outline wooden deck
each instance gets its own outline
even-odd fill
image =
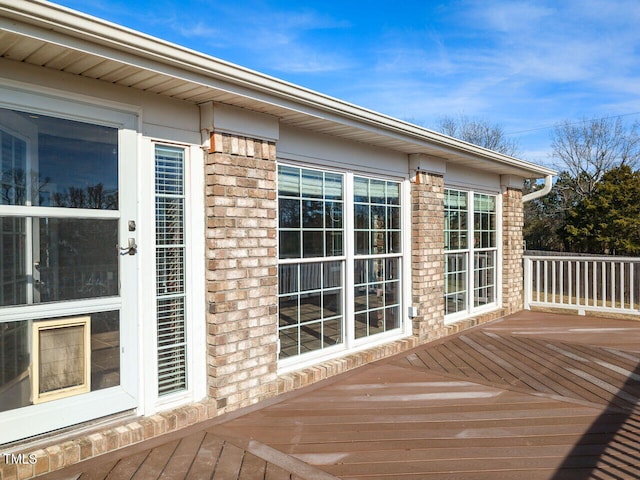
[[[96,458],[44,477],[48,479],[310,479],[492,479],[640,479],[640,322],[524,312],[358,369],[307,389],[303,389],[220,423],[213,421]]]

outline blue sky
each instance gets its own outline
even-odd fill
[[[522,159],[552,166],[550,136],[554,126],[560,121],[621,115],[628,124],[640,119],[640,4],[637,0],[437,1],[433,0],[385,2],[372,1],[236,0],[56,0],[60,4],[386,114],[434,129],[441,115],[465,115],[499,124],[506,133],[519,142]]]

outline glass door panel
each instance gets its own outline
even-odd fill
[[[120,254],[119,245],[127,243],[130,221],[135,220],[135,161],[119,162],[123,152],[123,128],[94,124],[0,107],[0,422],[15,421],[13,437],[0,435],[1,443],[87,420],[137,406],[137,370],[136,365],[135,312],[136,270],[135,257]],[[86,366],[75,370],[83,388],[70,387],[61,381],[59,394],[48,386],[42,397],[42,380],[37,374],[55,368],[61,378],[70,359]],[[43,422],[32,425],[19,421],[22,411],[31,418],[41,418]],[[47,358],[47,370],[34,363]],[[77,344],[82,329],[86,348]],[[127,193],[122,196],[123,177],[127,179]],[[54,415],[61,408],[65,415]]]

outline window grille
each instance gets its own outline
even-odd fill
[[[280,359],[326,349],[344,342],[343,276],[344,260],[340,258],[344,253],[344,178],[341,174],[281,165],[278,170],[279,230],[279,321]]]
[[[355,231],[354,290],[355,338],[361,338],[400,328],[401,276],[400,272],[402,251],[401,242],[401,217],[400,184],[396,182],[360,177],[354,177],[354,217]]]
[[[175,147],[157,145],[155,152],[156,244],[156,295],[157,317],[158,379],[158,395],[164,395],[187,389],[186,307],[184,218],[185,214],[184,169],[184,149]]]
[[[445,223],[444,227],[445,239],[445,315],[472,313],[474,309],[496,302],[497,218],[496,196],[478,193],[445,189]]]

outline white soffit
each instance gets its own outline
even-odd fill
[[[421,153],[436,156],[465,167],[527,178],[539,178],[556,173],[552,170],[521,160],[503,155],[312,91],[149,36],[42,0],[0,0],[0,57],[103,81],[197,104],[210,101],[224,103],[278,117],[282,123],[410,154]]]

